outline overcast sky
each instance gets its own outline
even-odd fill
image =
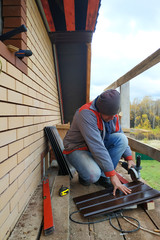
[[[136,65],[160,48],[160,0],[101,0],[101,5],[97,22],[95,34],[93,34],[92,45],[91,77],[91,89],[90,96],[92,100],[108,86],[130,70]],[[130,94],[131,102],[135,98],[141,99],[145,96],[150,96],[154,99],[160,98],[160,62],[158,64],[136,77],[130,81]]]

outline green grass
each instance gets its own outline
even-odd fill
[[[155,160],[142,160],[141,163],[142,168],[141,172],[141,176],[151,187],[160,191],[160,162],[159,162]]]

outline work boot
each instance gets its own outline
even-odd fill
[[[113,186],[110,180],[110,178],[104,177],[101,176],[97,182],[96,181],[95,185],[100,185],[106,188],[113,188]]]
[[[85,186],[89,186],[90,184],[90,183],[84,180],[79,176],[79,183]]]

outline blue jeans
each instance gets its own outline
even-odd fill
[[[95,161],[93,157],[89,151],[77,150],[65,156],[72,166],[73,165],[79,174],[80,177],[84,180],[90,183],[92,183],[97,182],[100,177],[101,176],[105,176],[103,171],[101,170],[99,166]],[[128,145],[128,141],[126,136],[122,133],[112,133],[114,134],[110,134],[108,140],[104,142],[105,146],[109,153],[113,163],[115,169],[121,157],[126,149]]]

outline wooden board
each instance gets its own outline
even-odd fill
[[[132,79],[145,71],[155,65],[160,62],[160,49],[159,49],[156,51],[140,63],[133,68],[128,72],[113,83],[104,90],[110,89],[114,89],[118,88],[118,87]]]
[[[140,224],[142,227],[152,231],[156,228],[155,226],[149,217],[148,217],[143,209],[139,207],[140,208],[138,208],[134,210],[130,210],[124,211],[124,215],[135,218],[136,219],[140,222]],[[155,236],[157,235],[152,234],[140,229],[136,232],[127,234],[125,235],[126,239],[127,240],[133,239],[136,240],[150,240],[154,239],[156,240],[160,239],[160,236]],[[134,229],[134,226],[133,226],[125,221],[125,220],[120,219],[120,224],[123,230],[127,230],[127,227],[129,230]],[[133,223],[136,223],[134,220]]]
[[[135,151],[146,155],[156,160],[160,161],[160,150],[159,150],[148,145],[134,139],[130,137],[128,137],[129,145],[133,151]]]

